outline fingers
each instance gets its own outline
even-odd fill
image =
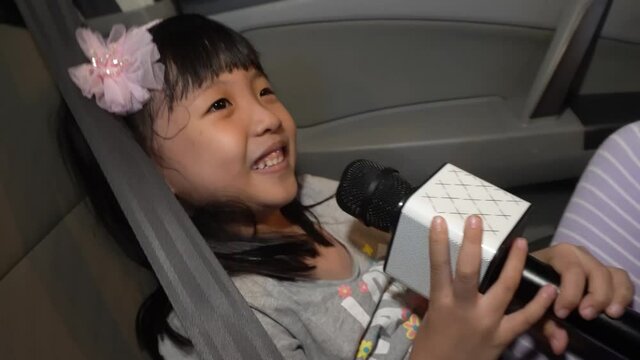
[[[556,289],[551,285],[546,285],[540,289],[536,295],[524,308],[505,316],[502,320],[498,330],[499,337],[505,342],[509,342],[530,328],[541,319],[556,297]]]
[[[586,283],[586,278],[584,269],[576,254],[577,248],[564,244],[554,245],[554,256],[548,257],[548,263],[561,275],[561,280],[558,297],[554,306],[554,313],[561,319],[566,318],[569,313],[578,306],[583,296]]]
[[[553,320],[546,320],[542,328],[543,335],[548,339],[551,348],[554,354],[557,355],[563,354],[568,345],[569,340],[567,332],[556,324]]]
[[[527,253],[527,244],[526,240],[522,238],[518,238],[514,242],[509,252],[507,259],[498,279],[486,293],[486,297],[497,312],[503,313],[511,300],[520,282],[526,259]]]
[[[569,313],[578,306],[583,294],[585,286],[585,277],[584,273],[580,267],[575,265],[566,265],[570,268],[567,271],[561,272],[561,281],[559,289],[559,295],[554,307],[555,314],[560,318],[566,318]]]
[[[430,274],[431,294],[431,298],[435,293],[440,294],[451,291],[451,283],[452,279],[451,270],[449,248],[449,239],[447,225],[445,219],[440,216],[435,216],[432,221],[429,233]]]
[[[632,281],[626,271],[618,268],[608,268],[611,273],[613,289],[613,294],[611,302],[607,307],[606,310],[607,315],[616,318],[620,317],[624,312],[624,308],[630,304],[633,300],[634,288]]]
[[[613,280],[609,269],[603,265],[588,253],[585,250],[581,257],[587,277],[588,289],[588,294],[580,301],[579,311],[582,317],[587,320],[593,319],[608,306],[610,305],[613,294]]]
[[[457,261],[455,277],[453,285],[453,290],[456,297],[462,301],[474,301],[478,294],[478,282],[481,259],[481,245],[483,228],[482,227],[482,220],[477,215],[471,215],[466,220],[462,244]]]
[[[585,248],[564,244],[559,244],[536,253],[536,256],[549,263],[561,276],[561,282],[559,295],[555,305],[555,314],[560,318],[564,318],[579,305],[579,311],[582,317],[588,320],[595,318],[603,309],[609,316],[616,317],[621,316],[625,308],[632,301],[634,288],[628,276],[622,269],[607,268],[594,257]],[[585,286],[588,282],[588,292],[585,297]]]

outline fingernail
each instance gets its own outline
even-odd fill
[[[568,310],[564,308],[559,308],[561,309],[557,309],[555,313],[558,318],[563,319],[567,317],[569,313],[569,311]]]
[[[556,355],[561,355],[562,353],[561,347],[561,343],[559,339],[553,338],[550,341],[552,345],[552,352]]]
[[[469,228],[476,229],[480,227],[481,225],[481,220],[479,216],[475,215],[472,215],[467,218],[467,225]]]
[[[595,318],[596,314],[595,310],[593,307],[589,306],[580,310],[582,317],[587,320],[591,320],[591,319]]]
[[[523,238],[518,238],[514,241],[516,241],[515,245],[519,248],[522,249],[526,249],[528,245],[527,241]],[[554,291],[556,290],[554,289],[553,289]]]
[[[435,216],[432,221],[432,226],[433,226],[435,230],[439,231],[443,229],[444,219],[440,216]]]
[[[622,315],[624,311],[623,307],[617,304],[613,304],[608,307],[606,311],[610,316],[614,317],[618,317]]]
[[[556,294],[557,296],[557,291],[555,287],[551,286],[545,286],[543,289],[543,295],[546,297],[551,298],[555,298]]]

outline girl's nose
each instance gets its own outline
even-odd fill
[[[262,104],[261,103],[257,103],[252,114],[253,118],[253,129],[254,135],[258,136],[277,131],[281,128],[282,122],[278,116],[273,112]]]

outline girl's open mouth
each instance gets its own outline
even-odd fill
[[[287,163],[286,161],[287,157],[286,148],[285,146],[278,148],[256,160],[252,166],[252,170],[264,172],[269,171],[269,172],[278,170],[285,167]]]

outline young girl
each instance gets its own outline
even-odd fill
[[[147,29],[114,30],[107,47],[88,32],[79,32],[79,39],[92,64],[70,69],[71,75],[86,96],[95,96],[101,108],[126,116],[122,119],[155,164],[283,355],[285,359],[494,359],[518,336],[536,323],[556,297],[556,289],[546,286],[525,308],[505,316],[505,311],[520,278],[527,249],[525,239],[516,240],[500,278],[485,295],[477,293],[482,222],[478,216],[469,217],[455,273],[450,272],[446,223],[440,216],[433,220],[430,236],[432,294],[425,317],[426,303],[383,273],[382,266],[352,245],[385,240],[387,235],[365,227],[339,209],[332,197],[337,182],[313,176],[296,177],[296,128],[293,120],[274,92],[252,46],[241,35],[209,19],[194,15],[180,15],[163,21]],[[584,318],[591,318],[604,309],[611,316],[620,316],[633,293],[625,272],[602,265],[581,248],[559,244],[535,255],[551,264],[563,277],[553,311],[561,318],[577,307]],[[70,146],[96,213],[127,253],[142,264],[147,264],[138,244],[74,122],[65,122],[65,145]],[[137,327],[142,346],[156,359],[194,359],[198,357],[173,311],[161,287],[140,308]],[[542,326],[554,352],[562,353],[567,345],[567,333],[549,321]],[[588,279],[588,295],[582,297]]]

